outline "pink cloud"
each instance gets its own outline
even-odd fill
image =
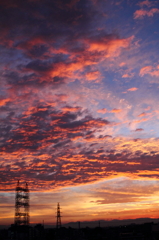
[[[136,10],[134,14],[134,19],[143,18],[145,16],[152,17],[155,13],[159,13],[159,9],[157,8],[153,8],[150,10],[143,10],[145,9]]]
[[[123,73],[122,78],[131,78],[133,76],[130,74],[126,74],[128,73],[124,74]]]
[[[145,74],[148,74],[152,76],[158,77],[159,75],[159,67],[158,65],[155,69],[153,66],[146,66],[142,68],[141,67],[139,74],[142,78]]]
[[[127,64],[124,62],[122,62],[118,65],[121,67],[125,66]]]
[[[145,107],[145,111],[149,111],[151,108],[149,105],[146,109]]]
[[[146,66],[142,68],[141,67],[139,74],[140,76],[144,76],[146,74],[150,74],[150,73],[152,70],[152,66]]]
[[[103,114],[107,112],[107,110],[108,109],[105,108],[97,110],[98,113],[103,113]]]
[[[153,76],[158,77],[159,75],[159,70],[155,70],[151,72],[150,75]]]
[[[136,123],[139,123],[144,122],[150,120],[148,118],[144,118],[139,120],[135,120],[132,122]]]
[[[153,3],[149,2],[149,0],[146,0],[137,4],[141,7],[145,6],[149,7],[153,5],[151,4]]]

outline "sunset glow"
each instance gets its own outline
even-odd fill
[[[158,56],[159,34],[158,26],[159,22],[159,2],[150,0],[142,1],[116,0],[112,1],[104,0],[7,0],[0,3],[1,32],[0,37],[0,69],[1,73],[0,84],[0,116],[1,120],[0,131],[0,210],[0,225],[6,225],[14,223],[15,188],[18,180],[22,183],[28,182],[30,193],[30,223],[40,223],[44,220],[46,224],[54,225],[55,221],[57,201],[61,203],[62,223],[84,221],[147,218],[159,218],[159,84],[159,61]]]

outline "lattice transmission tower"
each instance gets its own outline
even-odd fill
[[[61,228],[61,216],[60,209],[60,205],[58,202],[57,207],[57,217],[56,215],[57,219],[56,226],[57,230],[59,228]]]
[[[18,180],[16,189],[15,204],[15,224],[18,225],[29,225],[29,192],[28,185],[26,182],[24,187],[21,187]]]

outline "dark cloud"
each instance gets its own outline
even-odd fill
[[[135,131],[135,132],[139,132],[145,130],[141,128],[137,128]]]
[[[57,40],[57,38],[61,42],[67,37],[74,37],[82,33],[86,33],[91,26],[92,20],[92,13],[95,17],[97,14],[97,10],[93,5],[91,1],[85,1],[83,0],[71,2],[73,1],[58,1],[53,0],[39,1],[28,1],[24,0],[23,3],[19,1],[9,1],[9,0],[4,3],[1,3],[1,20],[4,24],[1,27],[1,32],[7,37],[17,41],[21,41],[21,35],[23,38],[23,40],[31,38],[33,39],[38,38],[48,40]],[[58,41],[54,44],[58,47]]]
[[[35,58],[39,58],[45,54],[46,52],[47,54],[48,48],[46,45],[42,44],[36,44],[38,45],[34,45],[29,51],[29,55],[30,53],[31,57]]]
[[[29,85],[33,87],[36,86],[38,86],[38,84],[40,81],[39,77],[34,73],[29,74],[31,73],[24,75],[23,73],[21,74],[17,72],[19,71],[9,71],[8,69],[4,75],[5,79],[6,79],[8,84],[12,87],[14,87],[14,92],[18,87],[18,89],[23,87],[25,86],[29,86]]]
[[[48,62],[43,62],[39,60],[34,60],[36,61],[33,61],[28,64],[27,64],[26,68],[39,72],[46,72],[52,69],[52,67],[50,63]]]
[[[73,137],[77,137],[77,134],[80,130],[80,136],[84,135],[93,128],[99,128],[105,125],[105,126],[109,124],[108,120],[96,119],[92,118],[94,117],[88,116],[82,117],[82,113],[80,109],[75,113],[69,112],[70,111],[64,112],[60,112],[54,110],[48,106],[39,106],[33,110],[35,111],[29,115],[21,115],[21,117],[17,119],[16,124],[17,124],[15,129],[12,129],[13,120],[12,118],[6,123],[4,123],[3,132],[3,138],[1,146],[1,150],[4,150],[10,152],[23,148],[32,151],[36,150],[42,146],[43,142],[56,143],[55,148],[64,144],[63,140],[67,138],[71,140]],[[82,120],[76,120],[80,116]],[[52,140],[50,139],[52,135]]]

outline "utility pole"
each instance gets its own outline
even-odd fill
[[[56,215],[57,219],[56,226],[57,229],[61,228],[61,218],[60,209],[60,205],[58,202],[57,207],[57,217]]]

